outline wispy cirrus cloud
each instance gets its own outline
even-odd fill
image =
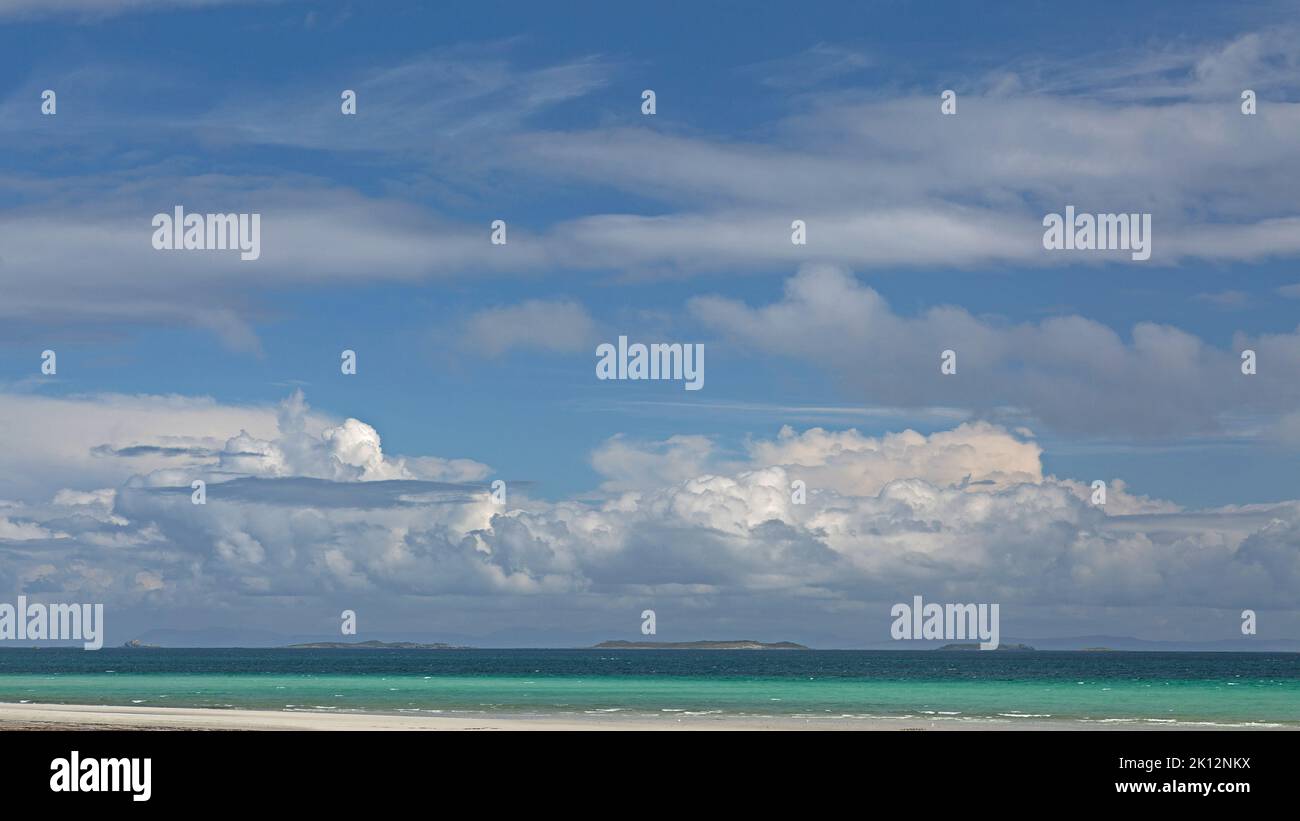
[[[49,152],[120,132],[134,146],[99,173],[40,176],[18,169],[7,175],[9,202],[0,201],[0,283],[16,294],[0,310],[83,324],[196,324],[213,332],[232,350],[256,354],[265,291],[364,281],[421,283],[484,273],[510,278],[550,270],[643,277],[786,272],[810,259],[854,268],[991,267],[1025,270],[1084,262],[1134,264],[1123,254],[1064,255],[1042,249],[1042,216],[1071,204],[1086,210],[1151,212],[1155,233],[1151,266],[1204,261],[1246,264],[1300,255],[1300,150],[1292,136],[1300,126],[1300,103],[1286,102],[1287,85],[1262,101],[1258,115],[1242,116],[1236,96],[1220,94],[1224,77],[1282,77],[1297,55],[1293,41],[1265,34],[1235,38],[1212,49],[1158,56],[1159,67],[1133,65],[1116,76],[1151,94],[1122,100],[1083,92],[1108,81],[1067,65],[1057,73],[1079,79],[1062,87],[1027,76],[1012,94],[1004,88],[961,90],[958,115],[942,117],[936,96],[849,88],[812,95],[754,139],[683,132],[639,119],[564,130],[538,130],[537,117],[608,86],[618,66],[598,56],[583,56],[525,68],[515,62],[510,41],[445,49],[306,88],[300,79],[273,95],[244,95],[186,114],[100,111],[94,129],[50,128],[50,146],[4,131],[28,167],[43,168]],[[147,246],[149,217],[179,202],[197,210],[261,212],[266,236],[262,260],[246,265],[218,255],[159,254]],[[507,173],[520,210],[544,202],[553,186],[618,194],[655,205],[654,211],[582,208],[513,225],[509,246],[490,245],[485,224],[462,215],[500,196],[500,176]],[[286,172],[257,153],[268,145],[367,157],[366,192],[347,171]],[[171,159],[180,144],[217,144],[248,159],[241,173],[215,172]],[[33,78],[2,105],[6,112],[30,111],[39,83]],[[356,86],[361,95],[356,119],[338,115],[338,89]],[[1165,75],[1183,76],[1184,93],[1172,100],[1154,84]],[[807,222],[808,245],[790,244],[793,219]]]
[[[126,14],[151,12],[193,10],[233,5],[269,4],[283,2],[283,0],[0,0],[0,19],[8,18],[18,20],[54,18],[65,18],[87,23]]]
[[[596,323],[580,303],[570,300],[527,300],[518,304],[488,308],[476,312],[466,319],[460,334],[460,343],[466,350],[490,357],[496,357],[516,348],[529,350],[571,353],[586,350],[596,337]]]

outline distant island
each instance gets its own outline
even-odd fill
[[[660,649],[683,650],[810,650],[805,646],[791,642],[767,643],[749,640],[672,642],[615,640],[599,643],[592,649]]]
[[[970,644],[948,644],[938,648],[939,651],[980,651],[979,643],[972,643]],[[1035,651],[1034,647],[1023,644],[1002,644],[990,652],[1007,651]]]
[[[358,642],[318,642],[288,645],[285,649],[392,649],[415,650],[451,650],[468,648],[441,643],[389,642],[371,640]]]

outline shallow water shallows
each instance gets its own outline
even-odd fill
[[[937,721],[1056,720],[1103,723],[1300,726],[1300,654],[1250,653],[995,653],[912,651],[374,650],[206,649],[109,649],[101,650],[0,648],[0,701],[13,702],[154,706],[533,715],[913,717]]]

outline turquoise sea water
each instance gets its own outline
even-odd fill
[[[946,721],[1068,720],[1090,724],[1152,725],[1173,724],[1300,727],[1300,654],[1081,652],[990,653],[915,651],[370,650],[208,649],[101,649],[0,649],[0,701],[13,702],[313,710],[566,716],[599,715],[636,717],[771,716],[826,718],[912,717]]]

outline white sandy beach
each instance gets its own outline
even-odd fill
[[[1214,729],[1203,725],[1097,724],[1049,720],[965,721],[914,719],[777,718],[683,717],[666,714],[661,718],[623,718],[604,716],[544,718],[483,716],[479,717],[330,712],[0,703],[0,729],[69,729],[213,730],[464,731],[705,730],[887,730],[916,731],[1041,730]]]

